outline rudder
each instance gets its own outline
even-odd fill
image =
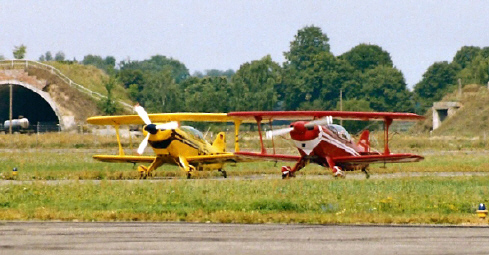
[[[358,139],[357,145],[363,148],[365,152],[369,152],[370,148],[369,135],[369,130],[364,130],[360,136],[359,141]]]
[[[225,133],[226,132],[219,132],[217,136],[212,145],[212,146],[220,152],[225,152],[226,150]]]

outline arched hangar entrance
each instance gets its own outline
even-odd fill
[[[23,82],[9,80],[11,81],[1,81],[0,84],[0,105],[0,125],[10,118],[10,95],[12,92],[12,118],[16,119],[22,116],[29,120],[31,127],[35,127],[39,124],[47,126],[55,126],[63,127],[63,123],[60,122],[61,118],[55,103],[50,97],[48,93],[38,89],[35,87]]]

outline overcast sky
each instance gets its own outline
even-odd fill
[[[312,1],[308,0],[288,1],[217,0],[187,1],[105,1],[35,0],[31,1],[17,0],[0,0],[0,54],[8,59],[13,58],[12,52],[15,46],[27,45],[26,59],[36,60],[47,51],[55,52],[62,51],[68,59],[82,60],[85,55],[114,56],[118,62],[128,57],[132,60],[143,60],[158,54],[176,59],[184,63],[191,73],[208,69],[237,70],[243,63],[259,59],[269,54],[274,61],[281,63],[285,60],[282,52],[288,51],[290,44],[299,29],[312,25],[318,26],[329,37],[332,53],[337,56],[362,43],[376,44],[391,54],[395,66],[403,72],[409,88],[419,82],[427,68],[436,61],[451,61],[458,50],[463,46],[489,46],[489,1],[456,0],[434,1],[425,0],[409,1],[388,0],[384,1]]]

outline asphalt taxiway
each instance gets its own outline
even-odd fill
[[[450,226],[400,225],[391,226],[365,225],[318,225],[248,224],[163,223],[119,222],[0,222],[0,254],[278,254],[283,255],[294,254],[489,254],[489,226]]]

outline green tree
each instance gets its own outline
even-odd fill
[[[22,44],[23,45],[18,46],[15,46],[13,53],[14,58],[17,59],[24,59],[26,52],[26,46]]]
[[[395,68],[384,66],[377,66],[376,68],[367,70],[364,74],[363,81],[364,79],[364,85],[361,90],[365,100],[369,102],[371,109],[378,111],[393,111],[410,112],[414,111],[414,104],[411,99],[411,93],[407,88],[403,74]]]
[[[49,51],[48,50],[45,54],[45,61],[52,61],[53,60],[52,53]]]
[[[103,113],[107,115],[112,115],[116,113],[118,111],[118,107],[116,102],[114,101],[112,91],[115,88],[116,84],[116,79],[113,77],[109,77],[105,82],[104,80],[104,85],[107,91],[107,98],[103,99],[101,102],[101,108]]]
[[[225,77],[206,77],[199,79],[194,77],[194,82],[184,89],[185,109],[191,112],[227,112],[229,108],[229,88],[228,79]]]
[[[173,78],[171,73],[171,69],[167,68],[159,72],[152,73],[152,75],[145,78],[146,84],[141,92],[141,96],[143,105],[145,105],[148,110],[154,112],[177,112],[182,111],[183,107],[183,100],[180,88]]]
[[[414,91],[416,102],[420,103],[420,108],[423,112],[427,109],[432,106],[433,102],[441,100],[445,94],[453,89],[456,83],[457,69],[454,65],[445,61],[441,62],[437,62],[430,66],[424,74],[422,80],[414,86]]]
[[[350,66],[344,61],[338,59],[328,52],[321,52],[312,57],[312,61],[300,62],[300,66],[288,65],[284,66],[283,82],[280,86],[280,98],[283,99],[286,110],[293,110],[299,109],[308,110],[320,110],[333,109],[336,105],[339,99],[340,90],[343,89],[346,95],[353,96],[358,88],[358,83],[354,80],[355,74]]]
[[[169,70],[172,77],[176,83],[180,83],[189,77],[189,72],[185,65],[178,61],[161,55],[152,56],[149,60],[139,61],[122,61],[120,64],[120,70],[140,70],[144,73],[158,73],[164,70]]]
[[[341,55],[339,58],[348,61],[354,68],[363,72],[368,69],[371,69],[381,65],[384,65],[389,67],[393,67],[393,63],[389,53],[383,50],[380,46],[374,45],[365,44],[361,44],[356,46],[349,51]]]
[[[0,60],[5,60],[5,59],[4,55],[1,55],[0,53]]]
[[[454,57],[453,62],[459,65],[461,69],[462,69],[468,66],[476,56],[478,56],[481,51],[480,47],[470,46],[463,46],[456,54]]]
[[[234,70],[230,69],[229,69],[225,71],[214,69],[210,69],[205,71],[204,73],[199,72],[196,72],[192,75],[199,78],[210,77],[226,77],[230,80],[235,73]]]
[[[233,111],[256,110],[273,110],[274,105],[277,101],[277,95],[275,89],[277,85],[281,82],[281,68],[278,63],[272,61],[270,55],[268,55],[259,60],[258,60],[243,64],[233,77],[232,79],[231,92],[229,99],[231,108]]]
[[[321,28],[313,26],[307,26],[300,30],[299,30],[293,41],[290,44],[290,48],[289,52],[285,52],[284,55],[287,61],[286,64],[287,66],[306,67],[310,65],[310,61],[313,61],[313,57],[320,53],[325,52],[330,52],[329,38],[322,32]]]
[[[458,73],[458,77],[462,79],[465,84],[469,84],[473,83],[478,84],[486,84],[489,80],[489,58],[484,58],[481,53],[473,59],[470,64],[469,64],[462,70]]]
[[[341,109],[344,111],[353,111],[370,112],[374,110],[370,107],[370,103],[364,99],[359,99],[353,98],[355,99],[343,100]],[[374,122],[370,121],[347,120],[343,121],[343,125],[351,134],[355,134],[374,125]],[[337,110],[340,110],[340,106],[338,102]]]
[[[61,51],[60,51],[56,53],[55,56],[55,61],[64,61],[65,59],[65,54]]]
[[[101,56],[93,55],[86,55],[82,61],[82,64],[87,65],[92,65],[107,72],[108,73],[112,73],[115,67],[115,58],[111,56],[107,56],[104,60]]]
[[[290,44],[290,51],[284,53],[286,60],[283,68],[282,83],[278,86],[279,99],[284,102],[284,106],[286,110],[327,108],[336,105],[327,101],[335,91],[333,87],[339,85],[330,83],[334,78],[335,63],[336,59],[329,51],[329,38],[317,27],[311,26],[299,30],[293,41]]]

